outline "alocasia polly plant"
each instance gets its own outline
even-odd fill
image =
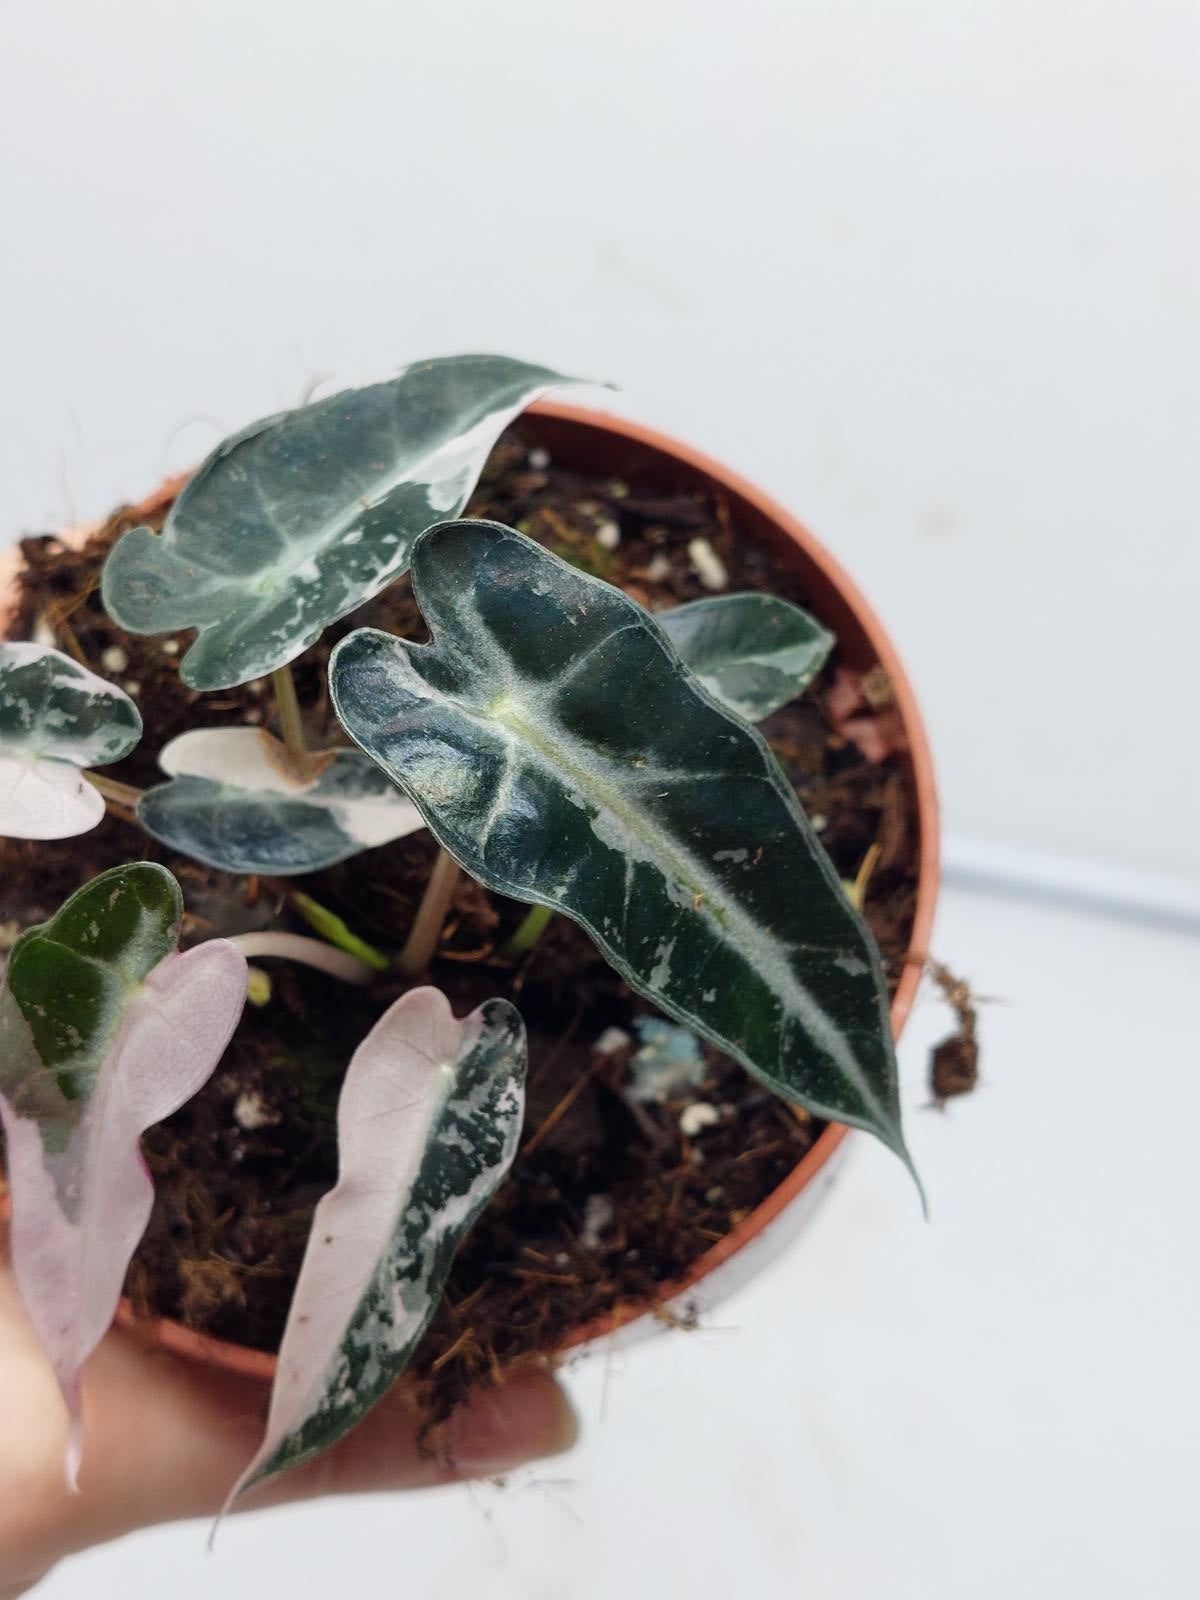
[[[653,1104],[703,1075],[705,1038],[794,1105],[868,1129],[906,1160],[883,975],[875,945],[755,723],[801,693],[827,660],[833,636],[798,607],[766,593],[720,595],[656,614],[500,523],[459,519],[499,432],[523,405],[564,379],[547,368],[478,355],[418,364],[391,380],[263,420],[219,445],[177,498],[160,533],[135,528],[112,548],[101,589],[112,618],[134,634],[197,629],[179,674],[197,692],[273,678],[280,737],[249,725],[188,730],[157,753],[166,781],[143,791],[86,770],[123,759],[137,742],[141,721],[130,697],[55,649],[0,644],[0,834],[56,838],[97,823],[106,802],[183,858],[267,882],[313,872],[427,827],[440,847],[414,921],[381,950],[308,894],[272,888],[320,938],[271,927],[178,952],[181,892],[167,869],[143,861],[102,874],[15,943],[0,987],[0,1085],[18,1286],[57,1372],[72,1415],[71,1473],[79,1461],[79,1369],[109,1322],[152,1200],[137,1144],[144,1129],[194,1094],[216,1066],[242,1012],[249,957],[306,961],[351,984],[420,977],[434,951],[459,873],[533,907],[509,949],[526,950],[556,911],[580,923],[625,982],[673,1020],[641,1050],[631,1098]],[[344,1434],[402,1372],[436,1306],[455,1248],[513,1161],[522,1115],[526,1032],[513,1006],[496,998],[459,1022],[438,990],[416,986],[394,1000],[353,1054],[340,1096],[338,1185],[318,1204],[286,1331],[264,1443],[234,1493],[301,1463]],[[299,704],[288,664],[412,566],[413,592],[433,637],[424,645],[361,626],[339,640],[330,659],[329,701],[341,724]],[[257,1004],[271,981],[256,970]]]

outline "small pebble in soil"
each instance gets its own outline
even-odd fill
[[[684,1108],[679,1117],[680,1130],[686,1138],[695,1138],[706,1128],[716,1125],[721,1119],[721,1114],[716,1107],[705,1102],[694,1102]]]
[[[278,1124],[282,1119],[282,1113],[269,1107],[257,1092],[250,1091],[240,1094],[233,1108],[233,1117],[239,1127],[248,1132],[255,1131]]]
[[[729,582],[728,573],[724,563],[708,539],[700,537],[690,541],[687,548],[690,561],[703,587],[711,591],[721,591],[727,589]]]
[[[610,552],[616,549],[621,541],[621,535],[618,523],[611,519],[605,519],[597,525],[594,535],[598,544],[605,550]]]
[[[615,1026],[609,1026],[598,1036],[592,1048],[596,1054],[603,1056],[609,1056],[617,1053],[632,1044],[632,1039],[629,1033],[623,1029]]]
[[[652,558],[646,566],[643,575],[647,582],[654,583],[663,583],[671,576],[672,568],[670,560],[665,554],[658,552]]]
[[[117,674],[125,671],[129,664],[128,654],[122,647],[114,645],[107,648],[101,654],[101,665],[104,671],[111,674]]]
[[[535,447],[529,450],[527,457],[528,466],[533,470],[540,472],[544,471],[550,466],[551,458],[549,451],[541,447]]]
[[[583,1225],[580,1235],[580,1243],[584,1248],[595,1249],[599,1247],[603,1233],[608,1229],[614,1219],[615,1209],[613,1202],[609,1196],[602,1194],[591,1194],[586,1200]]]

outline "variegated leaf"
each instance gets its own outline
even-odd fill
[[[73,836],[91,829],[102,819],[105,807],[102,796],[82,775],[81,769],[119,761],[135,747],[143,729],[138,709],[128,695],[56,649],[32,643],[0,641],[0,835],[41,840]]]
[[[271,754],[275,744],[257,728],[235,727],[189,731],[167,744],[158,759],[171,781],[146,791],[138,803],[138,818],[153,836],[182,854],[230,872],[291,875],[315,871],[425,827],[422,815],[381,770],[357,750],[339,750],[314,780],[298,783]]]
[[[418,362],[387,382],[345,392],[255,423],[219,444],[180,493],[160,535],[141,527],[126,534],[110,554],[103,577],[103,600],[112,617],[134,633],[157,633],[195,627],[200,634],[180,665],[183,680],[200,690],[238,685],[292,661],[319,638],[326,626],[357,608],[405,571],[414,537],[433,520],[462,511],[493,445],[511,418],[549,388],[574,381],[543,367],[495,356],[471,355]]]
[[[656,619],[684,662],[714,699],[748,721],[759,722],[801,694],[822,668],[835,642],[834,636],[803,609],[775,596],[756,591],[703,598],[656,614]]]
[[[246,988],[246,961],[231,944],[216,939],[180,956],[175,947],[183,904],[176,882],[166,870],[148,862],[104,872],[72,896],[49,922],[25,933],[12,951],[0,993],[0,1101],[12,1211],[11,1242],[14,1278],[34,1328],[47,1352],[69,1409],[70,1427],[66,1472],[73,1485],[83,1448],[79,1377],[84,1363],[111,1323],[129,1262],[150,1218],[153,1188],[139,1148],[142,1133],[195,1095],[214,1069],[241,1014]]]
[[[343,1436],[379,1401],[405,1367],[436,1307],[457,1246],[493,1193],[515,1155],[522,1117],[526,1058],[524,1027],[518,1012],[505,1000],[491,1000],[459,1022],[439,990],[419,987],[397,1000],[355,1052],[345,1078],[338,1109],[339,1175],[337,1186],[318,1204],[283,1338],[264,1443],[229,1497],[303,1463]]]
[[[716,705],[692,678],[652,617],[626,595],[566,564],[520,534],[494,523],[459,520],[426,531],[413,552],[413,584],[433,641],[420,647],[371,629],[353,632],[334,651],[330,672],[334,705],[349,734],[412,796],[441,844],[492,891],[561,910],[584,926],[608,960],[639,992],[729,1053],[777,1092],[815,1111],[871,1130],[904,1157],[886,990],[875,946],[760,734]]]

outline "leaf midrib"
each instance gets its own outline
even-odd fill
[[[797,977],[789,959],[789,947],[757,925],[739,906],[729,900],[723,884],[711,877],[697,860],[661,830],[647,828],[640,812],[580,758],[579,752],[588,749],[548,716],[539,729],[523,715],[513,691],[529,684],[513,673],[503,694],[480,714],[512,733],[537,755],[554,778],[566,772],[587,799],[613,814],[625,830],[647,848],[649,860],[661,873],[665,865],[681,888],[692,895],[695,914],[717,924],[718,937],[747,949],[766,943],[771,951],[766,973],[772,990],[790,1004],[791,1013],[832,1058],[857,1091],[865,1107],[886,1127],[888,1118],[864,1070],[842,1032]],[[543,729],[548,726],[559,727],[559,739],[548,738]]]

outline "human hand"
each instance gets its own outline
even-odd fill
[[[5,1258],[0,1266],[0,1600],[12,1600],[38,1581],[60,1558],[144,1526],[215,1513],[260,1441],[268,1391],[264,1383],[210,1370],[153,1348],[119,1329],[110,1333],[89,1361],[84,1374],[85,1451],[78,1495],[66,1490],[62,1465],[67,1420],[55,1379],[25,1317]],[[559,1453],[573,1444],[577,1427],[568,1400],[546,1368],[529,1368],[514,1372],[505,1387],[483,1393],[448,1421],[444,1450],[429,1456],[416,1443],[421,1417],[411,1396],[400,1386],[347,1438],[315,1461],[247,1496],[245,1509],[322,1495],[421,1487],[503,1472],[531,1459]]]

